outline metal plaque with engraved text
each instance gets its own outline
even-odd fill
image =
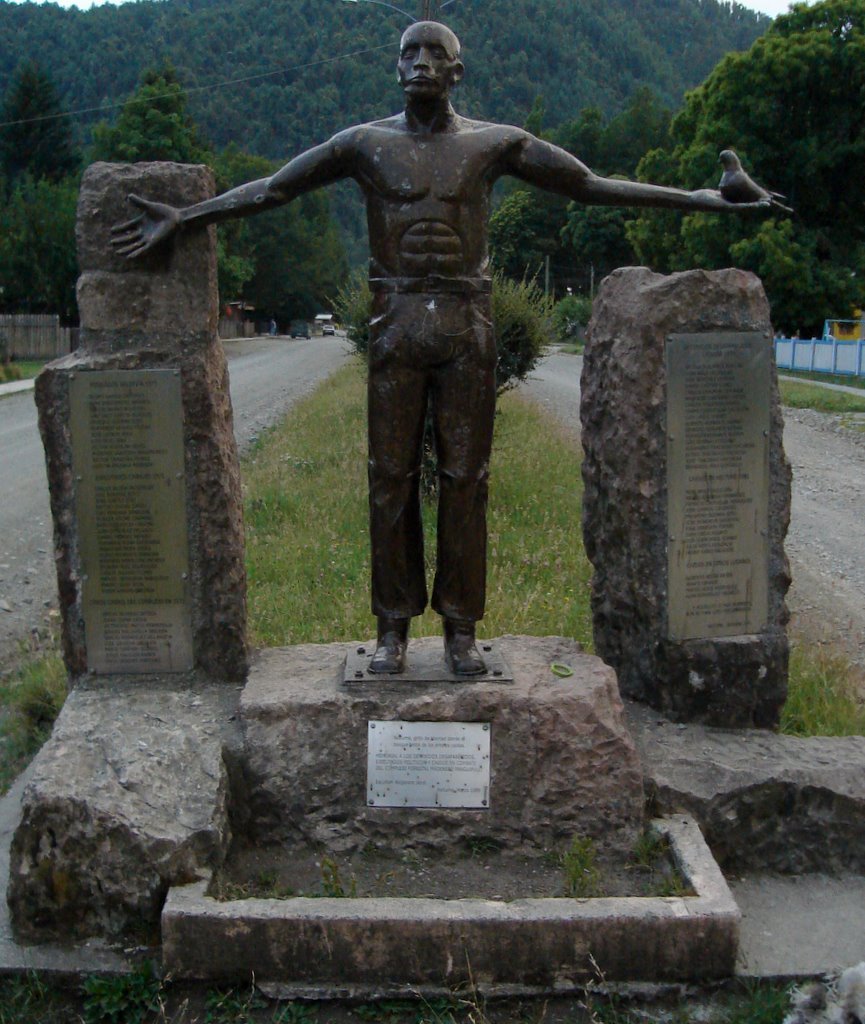
[[[666,347],[667,395],[668,590],[668,632],[671,639],[711,638],[756,633],[765,628],[768,617],[768,525],[770,389],[770,343],[762,333],[714,333],[669,335]]]
[[[383,721],[369,721],[368,728],[367,802],[369,806],[431,808],[487,808],[489,804],[490,770],[490,725],[485,723]]]
[[[193,655],[188,594],[188,547],[186,521],[182,403],[179,371],[169,370],[77,371],[70,379],[71,433],[77,518],[82,569],[82,595],[88,668],[99,673],[134,673],[184,671],[192,667]]]

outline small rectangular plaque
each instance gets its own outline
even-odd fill
[[[485,723],[381,721],[369,721],[368,728],[367,802],[369,806],[394,807],[488,808],[490,777],[490,725]]]
[[[669,335],[666,348],[667,392],[668,593],[668,635],[678,640],[752,634],[765,629],[768,618],[768,516],[769,494],[770,343],[762,333],[711,333]]]
[[[185,671],[193,666],[193,654],[188,594],[188,546],[186,516],[182,401],[179,370],[123,370],[119,371],[80,371],[70,376],[70,425],[75,486],[75,503],[82,570],[82,598],[88,669],[102,673],[135,673]]]

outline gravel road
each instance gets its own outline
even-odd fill
[[[20,650],[39,645],[46,637],[51,619],[56,620],[56,582],[52,553],[52,530],[44,463],[32,390],[0,398],[0,613],[0,672],[15,660]],[[311,390],[347,358],[348,347],[343,337],[293,341],[260,337],[225,343],[229,361],[236,436],[243,451],[263,429],[279,420],[296,400]]]
[[[810,642],[831,644],[865,671],[865,467],[865,435],[840,416],[787,408],[785,412],[784,445],[793,470],[792,517],[786,545],[794,581],[788,596],[792,634]],[[551,413],[568,436],[579,441],[579,380],[583,358],[553,351],[546,356],[519,391]]]

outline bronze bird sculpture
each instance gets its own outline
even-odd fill
[[[719,160],[724,169],[719,185],[719,190],[724,199],[732,203],[762,202],[792,214],[794,210],[780,202],[785,196],[767,190],[755,182],[743,169],[739,158],[734,151],[727,149],[720,153]]]

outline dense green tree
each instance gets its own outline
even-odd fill
[[[551,238],[542,223],[546,209],[541,196],[536,190],[525,187],[517,187],[508,192],[491,216],[489,226],[489,238],[491,258],[494,267],[513,280],[536,276],[543,268],[544,259],[555,245],[555,238]]]
[[[641,159],[649,150],[664,145],[667,140],[671,116],[671,112],[663,105],[655,92],[649,86],[641,86],[633,93],[624,109],[610,121],[603,130],[599,142],[599,149],[593,166],[608,175],[633,176]]]
[[[582,287],[588,289],[591,279],[598,281],[618,267],[633,264],[634,254],[626,233],[626,223],[633,213],[626,208],[616,207],[588,206],[577,203],[570,203],[567,210],[567,218],[561,232],[562,240],[570,247],[574,260],[580,264],[583,273],[578,278]]]
[[[592,301],[588,296],[569,294],[556,303],[553,308],[551,317],[553,329],[558,340],[564,343],[572,342],[577,335],[578,329],[586,326],[590,318],[592,310]]]
[[[746,52],[726,55],[702,86],[692,92],[671,127],[672,146],[646,156],[640,167],[640,176],[692,188],[716,184],[720,176],[718,150],[735,148],[752,176],[788,196],[797,213],[791,218],[749,214],[726,218],[643,213],[633,226],[629,237],[643,260],[661,269],[737,264],[764,277],[776,327],[818,331],[825,317],[850,315],[853,306],[865,304],[865,192],[861,185],[861,169],[865,155],[865,120],[862,115],[865,92],[865,0],[825,0],[810,7],[799,3]]]
[[[6,92],[0,110],[0,167],[11,185],[24,173],[37,180],[43,177],[55,182],[78,169],[80,160],[72,139],[68,117],[64,116],[60,100],[51,77],[36,62],[28,61],[20,66]]]
[[[223,303],[243,299],[245,287],[256,273],[255,245],[251,235],[252,222],[247,219],[223,222],[218,229],[218,283],[220,298]],[[217,192],[223,192],[245,182],[268,176],[273,173],[275,167],[271,161],[245,153],[231,143],[214,159],[213,168],[215,173]]]
[[[0,282],[3,286],[0,302],[3,311],[14,312],[57,313],[67,322],[76,318],[75,287],[77,276],[75,241],[75,223],[78,183],[74,177],[54,183],[43,177],[37,181],[26,175],[20,178],[12,190],[7,203],[0,210]]]
[[[565,122],[551,133],[551,140],[574,155],[592,168],[600,170],[603,166],[601,141],[604,129],[604,114],[598,106],[591,106],[583,109],[577,119]]]
[[[634,261],[633,249],[626,235],[626,222],[634,215],[626,209],[585,206],[542,191],[519,185],[512,187],[491,218],[490,240],[493,263],[506,274],[514,278],[537,273],[549,256],[555,291],[561,295],[566,285],[588,292],[591,280]],[[606,124],[598,108],[585,108],[578,118],[549,133],[551,140],[567,149],[595,171],[607,175],[635,176],[638,162],[647,149],[660,145],[667,140],[670,115],[650,89],[638,88],[624,110]],[[536,132],[542,130],[543,105],[538,99],[530,116]]]
[[[224,301],[242,298],[256,306],[257,314],[286,321],[311,316],[327,308],[346,276],[347,266],[343,247],[324,192],[317,192],[302,197],[285,207],[250,219],[220,225],[220,293]],[[218,189],[222,191],[247,181],[269,176],[279,166],[269,160],[244,153],[235,146],[228,146],[215,162]]]
[[[207,162],[210,156],[208,149],[200,140],[196,124],[186,110],[187,97],[176,71],[169,63],[161,67],[146,70],[134,95],[125,103],[117,120],[113,125],[103,122],[94,127],[93,159],[128,162],[157,160],[190,163]]]
[[[315,0],[150,0],[133,4],[102,4],[85,11],[51,4],[0,3],[0,95],[21,60],[51,53],[51,72],[69,111],[114,105],[135,91],[142,70],[168,60],[180,69],[189,96],[188,111],[216,150],[233,141],[242,149],[282,162],[348,125],[393,114],[402,101],[393,76],[397,40],[406,20],[378,5]],[[724,52],[749,46],[769,21],[728,0],[496,0],[495,6],[462,0],[445,8],[447,19],[463,40],[467,74],[456,98],[457,108],[468,116],[514,124],[524,123],[539,92],[543,95],[547,127],[568,120],[584,107],[596,107],[607,118],[621,110],[637,86],[649,84],[671,107],[679,105],[684,89],[699,84]],[[365,250],[363,219],[351,185],[335,189],[331,204],[348,238],[353,261],[359,264]],[[73,121],[80,145],[90,144],[93,115],[86,113]],[[592,154],[582,145],[577,152],[594,167]],[[132,158],[119,152],[112,159]]]

